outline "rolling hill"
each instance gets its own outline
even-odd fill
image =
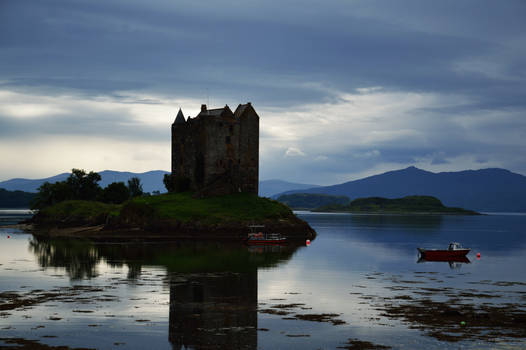
[[[427,195],[437,197],[447,206],[460,207],[479,211],[516,212],[526,212],[526,177],[504,169],[494,168],[453,172],[445,172],[435,173],[412,167],[404,169],[392,171],[345,183],[329,186],[320,186],[295,183],[279,180],[265,180],[260,182],[259,192],[260,196],[277,198],[280,194],[299,193],[315,193],[347,196],[351,199],[367,197],[374,197],[397,198],[414,195]],[[103,188],[112,182],[125,181],[132,177],[139,177],[143,185],[143,190],[147,192],[157,191],[166,192],[161,178],[168,172],[159,170],[142,173],[124,172],[106,170],[99,173],[103,180],[99,183]],[[36,192],[38,187],[46,181],[53,182],[65,180],[70,173],[65,173],[43,179],[13,179],[0,182],[0,187],[10,191],[18,190],[28,192]]]
[[[308,189],[318,187],[318,185],[306,184],[294,183],[275,179],[270,180],[264,180],[259,182],[259,195],[263,197],[274,197],[278,194],[283,192],[295,190]]]
[[[426,195],[436,197],[442,201],[444,205],[488,212],[526,212],[526,177],[504,169],[494,168],[453,172],[445,172],[435,173],[419,169],[415,167],[409,167],[405,169],[391,171],[369,177],[336,185],[289,191],[284,193],[318,193],[334,195],[345,195],[352,199],[367,197],[374,197],[397,198],[414,195]]]
[[[102,179],[99,184],[102,188],[113,182],[126,182],[129,178],[134,177],[140,178],[143,185],[143,190],[147,192],[157,191],[166,192],[162,179],[168,172],[164,171],[151,171],[143,173],[124,172],[116,171],[107,170],[99,172]],[[70,173],[62,173],[51,177],[40,179],[34,179],[16,178],[1,182],[0,187],[10,191],[14,191],[37,192],[38,187],[47,181],[51,183],[66,180]],[[295,183],[279,180],[265,180],[260,182],[259,187],[259,195],[263,197],[271,197],[279,193],[292,190],[301,189],[313,188],[317,186],[312,184],[303,184]]]
[[[99,184],[103,188],[113,182],[127,182],[127,180],[133,177],[138,177],[141,181],[143,187],[143,191],[148,192],[157,191],[166,192],[162,179],[168,172],[160,170],[144,172],[144,173],[123,172],[117,171],[106,170],[99,172],[102,178]],[[10,191],[18,190],[28,192],[37,192],[38,187],[45,182],[56,183],[54,182],[66,180],[70,173],[63,173],[51,177],[40,179],[29,179],[19,178],[11,179],[6,181],[0,182],[0,187]]]

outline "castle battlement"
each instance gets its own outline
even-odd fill
[[[208,109],[206,105],[202,105],[200,113],[195,117],[186,119],[180,109],[172,126],[172,173],[173,177],[188,179],[190,184],[190,190],[198,192],[204,195],[215,195],[241,192],[258,193],[259,150],[259,117],[250,102],[238,106],[234,112],[226,105],[222,108]]]

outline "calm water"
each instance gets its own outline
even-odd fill
[[[309,246],[261,249],[250,249],[241,245],[170,243],[105,244],[63,240],[46,241],[12,229],[0,228],[0,345],[13,340],[30,348],[33,342],[75,348],[122,349],[211,349],[218,348],[277,349],[333,349],[346,346],[350,338],[399,349],[435,349],[526,348],[526,317],[526,215],[492,215],[476,217],[434,216],[388,216],[298,213],[318,232],[318,238]],[[419,262],[416,247],[444,248],[451,241],[458,241],[470,248],[469,263]],[[485,313],[485,317],[471,318],[469,310]],[[0,220],[8,222],[7,215],[0,212]]]

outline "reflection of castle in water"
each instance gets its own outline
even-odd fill
[[[192,275],[184,282],[178,281],[176,277],[170,284],[169,340],[174,349],[257,349],[257,269],[251,272],[206,274]]]
[[[170,288],[170,298],[168,338],[174,349],[257,349],[257,324],[258,268],[276,266],[283,262],[288,261],[299,247],[290,245],[286,247],[247,247],[242,245],[200,244],[194,242],[189,245],[178,243],[147,244],[143,243],[123,244],[99,244],[76,240],[60,239],[52,240],[35,237],[30,242],[30,248],[42,267],[64,267],[71,279],[91,278],[97,275],[97,267],[102,259],[111,266],[118,267],[125,265],[128,267],[128,279],[132,281],[140,279],[143,266],[162,266],[166,269]]]

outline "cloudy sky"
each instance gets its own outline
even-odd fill
[[[526,1],[459,1],[289,0],[273,1],[235,0],[222,1],[168,0],[0,0],[0,181],[15,177],[38,178],[65,172],[74,167],[98,171],[107,169],[139,172],[170,168],[170,127],[180,106],[186,115],[196,116],[202,102],[216,107],[252,102],[260,116],[260,178],[319,184],[333,184],[411,165],[435,172],[500,167],[526,175]]]

